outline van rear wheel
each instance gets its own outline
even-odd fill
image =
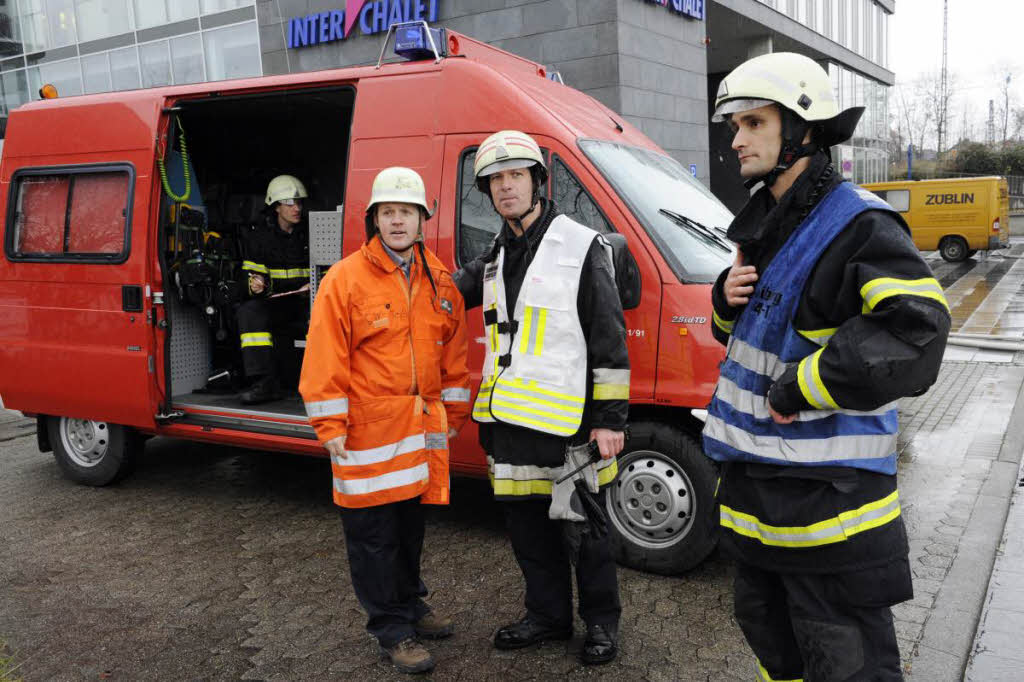
[[[48,432],[56,461],[64,476],[76,482],[93,486],[104,486],[114,482],[129,473],[133,465],[137,441],[132,430],[123,426],[100,421],[62,417],[49,417],[48,422]]]
[[[960,262],[964,260],[969,256],[967,243],[962,237],[956,236],[947,236],[942,239],[939,245],[939,251],[942,258],[948,262]]]
[[[717,473],[713,464],[704,454],[696,438],[675,427],[655,422],[639,422],[631,426],[632,436],[618,459],[619,476],[607,489],[606,502],[616,559],[620,564],[640,570],[661,574],[677,574],[695,567],[705,559],[717,543],[714,495]]]

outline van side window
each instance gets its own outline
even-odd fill
[[[502,225],[501,219],[494,209],[489,197],[477,190],[473,168],[475,147],[463,151],[460,167],[460,195],[457,208],[457,219],[459,223],[458,240],[458,264],[468,263],[486,252]],[[542,148],[546,163],[549,159],[549,150]],[[546,186],[541,194],[546,197],[550,196]]]
[[[6,225],[5,248],[8,257],[13,260],[95,262],[122,262],[128,255],[128,229],[130,214],[130,201],[134,178],[130,168],[108,168],[34,169],[17,171],[13,177]]]
[[[905,212],[909,211],[910,197],[910,190],[889,190],[881,197],[891,205],[893,209],[899,212]]]
[[[587,226],[604,235],[614,231],[592,198],[579,181],[564,163],[556,155],[552,168],[552,187],[555,203],[562,213],[580,224]]]

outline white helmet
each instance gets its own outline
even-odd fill
[[[302,182],[292,175],[278,175],[271,180],[268,185],[266,194],[265,203],[269,206],[284,199],[308,198],[308,194],[306,189]]]
[[[474,175],[478,180],[505,169],[525,168],[537,165],[546,170],[543,156],[537,143],[531,136],[516,130],[504,130],[492,134],[482,142],[476,152],[474,160]]]
[[[381,203],[404,203],[417,205],[423,209],[426,218],[430,218],[432,213],[426,201],[425,186],[421,176],[415,171],[409,168],[401,167],[388,167],[379,172],[372,185],[370,200],[366,210],[369,214],[375,205]]]

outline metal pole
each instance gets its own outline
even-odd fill
[[[907,179],[910,180],[912,179],[912,175],[913,145],[909,143],[907,151],[907,163],[908,167],[907,172]]]

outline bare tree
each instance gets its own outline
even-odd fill
[[[894,89],[895,93],[896,117],[898,121],[898,127],[910,145],[916,148],[916,152],[920,153],[924,147],[926,134],[930,131],[930,125],[933,113],[926,104],[922,97],[916,84],[905,84],[898,84]]]
[[[996,142],[1000,142],[1005,145],[1010,135],[1010,124],[1013,113],[1014,100],[1011,88],[1012,65],[1003,62],[993,67],[992,72],[999,88],[999,95],[996,101]]]
[[[933,118],[935,125],[937,151],[940,155],[946,150],[938,147],[947,147],[952,117],[950,103],[958,85],[958,80],[955,74],[951,73],[947,75],[946,88],[942,89],[941,76],[940,72],[931,72],[922,75],[914,82],[915,94],[922,102],[926,110]]]

